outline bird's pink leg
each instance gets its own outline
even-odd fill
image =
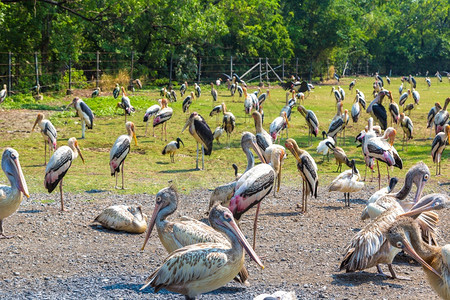
[[[60,195],[61,207],[61,211],[67,211],[64,208],[63,193],[63,180],[62,178],[59,184],[60,188]]]
[[[260,201],[257,206],[257,209],[255,215],[253,230],[253,249],[255,249],[256,242],[256,238],[257,222],[258,216],[261,203],[261,201]]]

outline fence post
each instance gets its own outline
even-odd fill
[[[72,92],[71,86],[72,88],[72,76],[71,72],[72,74],[71,66],[72,62],[71,64],[71,58],[69,55],[69,81],[68,90],[66,91],[66,95],[71,95],[73,91]]]
[[[259,58],[259,84],[263,83],[262,82],[262,60],[263,59]]]
[[[131,65],[130,76],[130,80],[128,88],[129,91],[133,91],[134,90],[133,81],[134,75],[133,77],[134,69],[134,51],[131,51]]]
[[[7,89],[8,96],[11,96],[12,82],[12,54],[10,51],[8,54],[8,91]]]
[[[36,84],[38,95],[39,93],[39,77],[38,60],[38,54],[39,53],[35,52],[35,68],[36,80]]]
[[[284,81],[285,77],[285,60],[283,57],[282,62],[282,78]]]
[[[230,57],[230,76],[232,79],[233,75],[233,59],[231,55]]]
[[[172,84],[172,78],[173,62],[173,53],[171,53],[170,63],[169,74],[169,88]]]
[[[313,81],[312,80],[312,60],[310,66],[309,78],[309,82]]]
[[[96,56],[96,88],[100,87],[99,86],[99,58],[100,54],[99,51],[97,51]]]
[[[370,75],[369,74],[369,68],[368,59],[366,59],[366,76]]]
[[[297,56],[296,61],[296,73],[295,75],[297,78],[298,74],[298,60],[299,60]]]
[[[199,85],[200,83],[201,73],[201,69],[202,59],[200,56],[199,60],[198,75],[198,79],[197,81]]]
[[[266,56],[266,80],[269,86],[269,72],[268,63],[268,59]]]

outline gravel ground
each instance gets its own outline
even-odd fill
[[[12,239],[0,241],[0,299],[185,299],[181,296],[164,290],[155,294],[152,288],[139,290],[147,276],[160,265],[167,254],[154,232],[144,252],[140,251],[145,235],[134,235],[107,230],[91,222],[105,207],[115,204],[142,204],[144,211],[150,215],[154,205],[154,195],[118,195],[108,192],[67,194],[66,201],[68,212],[60,213],[58,202],[42,204],[40,200],[59,199],[59,194],[34,194],[23,202],[18,212],[5,221],[5,233],[17,235]],[[234,283],[200,297],[202,299],[250,299],[262,293],[272,293],[278,290],[294,291],[299,299],[329,298],[334,299],[438,299],[428,285],[420,266],[408,257],[400,255],[396,258],[394,267],[400,275],[409,276],[411,281],[392,280],[375,275],[376,268],[346,275],[337,271],[345,246],[354,234],[366,224],[358,218],[366,200],[375,190],[375,183],[371,183],[361,193],[354,193],[351,208],[343,208],[342,194],[324,192],[324,188],[319,190],[320,199],[309,200],[308,214],[302,215],[296,205],[300,199],[300,191],[282,187],[277,197],[268,197],[262,202],[256,251],[262,259],[266,268],[261,271],[254,262],[247,261],[251,286],[246,288]],[[184,215],[205,220],[205,211],[209,201],[210,191],[199,191],[188,195],[181,195],[179,211],[171,219]],[[449,211],[441,211],[441,244],[448,240]],[[243,231],[251,242],[254,208],[241,222]],[[448,185],[434,187],[434,192],[442,192],[450,194]],[[381,267],[388,273],[387,266]]]

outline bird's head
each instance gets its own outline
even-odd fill
[[[182,140],[180,139],[182,138],[177,137],[176,141],[179,143],[181,143],[183,146],[184,148],[184,144]]]
[[[198,113],[197,112],[193,112],[187,120],[181,132],[185,132],[183,131],[194,122],[194,120],[198,115]]]
[[[407,181],[411,180],[412,182],[417,188],[416,194],[414,198],[414,202],[417,203],[417,202],[420,198],[422,194],[424,187],[431,175],[430,171],[428,167],[425,163],[421,162],[419,162],[409,169],[405,177]]]
[[[294,139],[290,138],[285,141],[285,147],[290,150],[293,155],[296,159],[298,161],[300,161],[300,155],[304,152],[298,146],[296,141]]]
[[[30,197],[26,182],[23,174],[19,160],[19,154],[15,149],[11,148],[6,148],[2,155],[2,159],[1,163],[2,169],[8,178],[10,182],[12,187],[14,186],[20,191],[28,198]]]
[[[137,146],[137,140],[135,130],[135,126],[133,122],[129,121],[128,120],[125,125],[128,135],[133,137],[131,138],[133,138],[135,142],[135,146]]]
[[[387,141],[388,139],[389,144],[392,146],[394,143],[397,132],[396,131],[393,127],[389,127],[385,130],[384,137]]]
[[[37,117],[31,131],[34,131],[35,126],[44,119],[44,115],[42,113],[38,113]]]
[[[448,124],[447,123],[444,127],[444,132],[447,136],[447,139],[450,140],[450,125]]]
[[[73,137],[68,140],[68,146],[75,152],[76,150],[76,154],[79,155],[82,160],[83,164],[85,163],[84,157],[82,155],[77,139],[74,137]]]

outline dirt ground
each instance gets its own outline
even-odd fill
[[[145,213],[151,215],[155,199],[154,195],[116,195],[110,192],[67,194],[66,198],[67,212],[59,212],[59,203],[41,203],[49,195],[33,194],[31,198],[24,200],[18,212],[4,221],[6,234],[13,234],[16,238],[0,241],[0,299],[185,299],[181,296],[164,290],[155,294],[152,288],[139,291],[145,279],[160,265],[167,254],[154,232],[144,252],[140,251],[145,235],[126,234],[105,229],[91,221],[106,207],[115,204],[141,204]],[[345,248],[352,236],[367,223],[358,218],[366,200],[375,190],[375,183],[367,185],[363,192],[354,193],[351,208],[344,208],[341,194],[325,192],[324,187],[319,190],[319,199],[310,200],[307,214],[301,214],[296,205],[300,199],[299,191],[282,187],[276,198],[270,196],[263,200],[259,221],[256,251],[263,261],[265,269],[261,269],[247,258],[251,286],[244,287],[232,282],[220,289],[201,296],[200,299],[250,299],[262,293],[272,293],[278,290],[294,291],[299,299],[437,299],[436,295],[428,285],[421,267],[406,256],[400,255],[396,258],[394,267],[399,275],[411,277],[411,281],[396,280],[375,276],[376,268],[349,274],[337,271]],[[189,195],[180,195],[179,209],[170,219],[175,219],[182,215],[204,220],[211,191],[198,191]],[[440,242],[449,241],[449,211],[440,211]],[[241,221],[243,231],[251,243],[254,208]],[[448,186],[436,186],[434,191],[450,194]],[[52,199],[59,200],[59,194],[51,194]],[[382,266],[383,270],[388,273],[387,266]]]

